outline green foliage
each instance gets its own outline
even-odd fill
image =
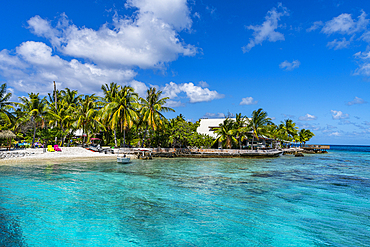
[[[169,143],[172,147],[187,147],[210,148],[214,140],[213,138],[207,135],[197,133],[197,129],[199,126],[199,122],[194,123],[190,122],[184,120],[183,116],[181,115],[171,120],[167,123],[167,127],[169,135],[168,137]]]
[[[33,124],[33,131],[32,147],[35,143],[36,131],[38,127],[44,128],[45,124],[45,118],[47,114],[48,110],[48,103],[46,99],[46,97],[40,98],[39,93],[35,94],[34,93],[30,93],[27,97],[19,97],[19,99],[22,103],[17,104],[20,108],[25,114],[23,118],[21,119],[24,121],[31,121]]]
[[[237,128],[235,123],[232,119],[226,118],[223,123],[220,124],[218,129],[215,130],[215,132],[218,136],[218,137],[214,142],[214,143],[219,142],[221,142],[223,146],[223,147],[230,148],[237,143],[237,140],[234,135],[236,133],[235,129]]]
[[[314,135],[310,130],[303,129],[302,128],[296,137],[297,142],[298,142],[302,144],[302,143],[304,144],[311,139]]]
[[[286,119],[285,121],[281,122],[280,126],[279,124],[280,131],[284,134],[286,138],[285,140],[289,141],[293,141],[297,135],[298,133],[298,127],[296,127],[296,124],[290,119]]]
[[[254,138],[259,139],[259,136],[264,135],[268,135],[268,126],[273,124],[270,118],[268,118],[267,112],[266,112],[262,110],[264,109],[260,108],[256,111],[252,111],[252,116],[249,122],[248,126],[252,131],[253,132],[252,137],[252,147],[251,147],[253,150],[253,146]]]
[[[170,98],[162,96],[162,92],[153,87],[148,89],[145,98],[139,98],[133,87],[121,86],[113,82],[102,86],[103,98],[94,95],[78,95],[77,90],[63,89],[49,94],[48,98],[42,97],[37,93],[31,93],[26,97],[20,97],[20,103],[9,102],[12,93],[6,93],[6,84],[0,85],[0,129],[10,129],[19,136],[26,133],[25,139],[33,144],[36,137],[47,142],[54,142],[56,137],[62,145],[65,141],[69,143],[73,136],[73,131],[80,129],[88,135],[88,139],[99,134],[103,139],[105,145],[118,145],[127,143],[133,146],[145,145],[147,147],[198,147],[209,148],[219,142],[226,148],[241,148],[244,140],[251,138],[253,143],[254,139],[258,140],[262,135],[275,139],[277,143],[283,141],[294,141],[306,144],[314,135],[311,131],[303,129],[298,132],[296,125],[292,120],[287,119],[278,126],[272,123],[266,112],[260,109],[253,111],[250,119],[240,113],[236,115],[235,121],[229,118],[225,119],[215,131],[218,136],[216,140],[210,136],[197,133],[200,121],[193,123],[185,120],[182,114],[172,119],[167,120],[163,114],[174,110],[164,105]],[[55,93],[58,98],[55,103]],[[83,142],[87,141],[83,137]]]
[[[11,126],[12,121],[14,121],[14,117],[11,113],[12,110],[14,110],[13,105],[15,103],[9,102],[9,100],[13,94],[9,92],[6,92],[7,87],[5,83],[0,86],[0,130],[5,130],[10,128]]]

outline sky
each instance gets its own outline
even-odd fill
[[[163,92],[163,97],[171,97],[167,104],[174,109],[176,113],[167,113],[166,117],[171,118],[181,114],[188,120],[195,121],[201,118],[216,118],[241,113],[249,118],[253,111],[262,108],[277,125],[286,119],[292,119],[300,129],[310,129],[315,135],[309,143],[324,144],[370,144],[370,1],[348,0],[275,1],[167,0],[101,0],[59,1],[51,0],[27,1],[14,0],[0,2],[0,84],[7,83],[8,90],[13,93],[13,101],[32,92],[39,92],[42,96],[53,91],[53,80],[59,89],[70,88],[82,94],[101,94],[101,85],[112,82],[131,86],[143,97],[148,87],[156,87]]]

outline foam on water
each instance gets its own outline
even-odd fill
[[[0,166],[0,246],[207,246],[365,246],[370,244],[370,153],[363,150],[350,152],[334,149],[329,154],[309,155],[299,158],[287,156],[271,159],[158,159],[147,161],[135,161],[129,165],[121,165],[114,162],[96,163],[40,164],[36,166]]]

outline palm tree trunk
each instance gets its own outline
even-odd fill
[[[251,150],[253,150],[254,136],[253,134],[252,137],[252,141],[251,146]]]
[[[31,146],[32,147],[34,147],[36,132],[36,122],[34,119],[34,127],[33,140]]]
[[[123,141],[124,143],[124,148],[126,146],[125,141],[125,132],[126,132],[124,127],[123,131],[124,137]]]
[[[83,136],[83,147],[85,147],[85,129],[83,124],[83,134],[82,132]]]
[[[114,139],[115,147],[117,147],[117,140],[116,129],[114,129]]]
[[[148,125],[146,125],[146,128],[144,134],[142,143],[141,147],[143,148],[145,137],[146,139],[146,134],[148,129]]]
[[[62,141],[61,145],[63,148],[64,144],[65,138],[64,132],[64,129],[62,125],[62,132],[61,141]]]

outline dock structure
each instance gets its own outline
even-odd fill
[[[331,149],[329,145],[304,145],[302,148],[305,152],[310,153],[327,153],[327,150]]]
[[[181,157],[194,158],[230,158],[237,157],[241,158],[254,157],[261,157],[259,158],[268,157],[276,157],[283,153],[281,150],[274,149],[266,150],[251,150],[229,149],[200,149],[196,148],[192,149],[186,148],[148,148],[146,153],[152,157],[173,158]],[[134,153],[138,155],[142,155],[141,149],[136,149],[124,148],[125,152],[130,153]]]

